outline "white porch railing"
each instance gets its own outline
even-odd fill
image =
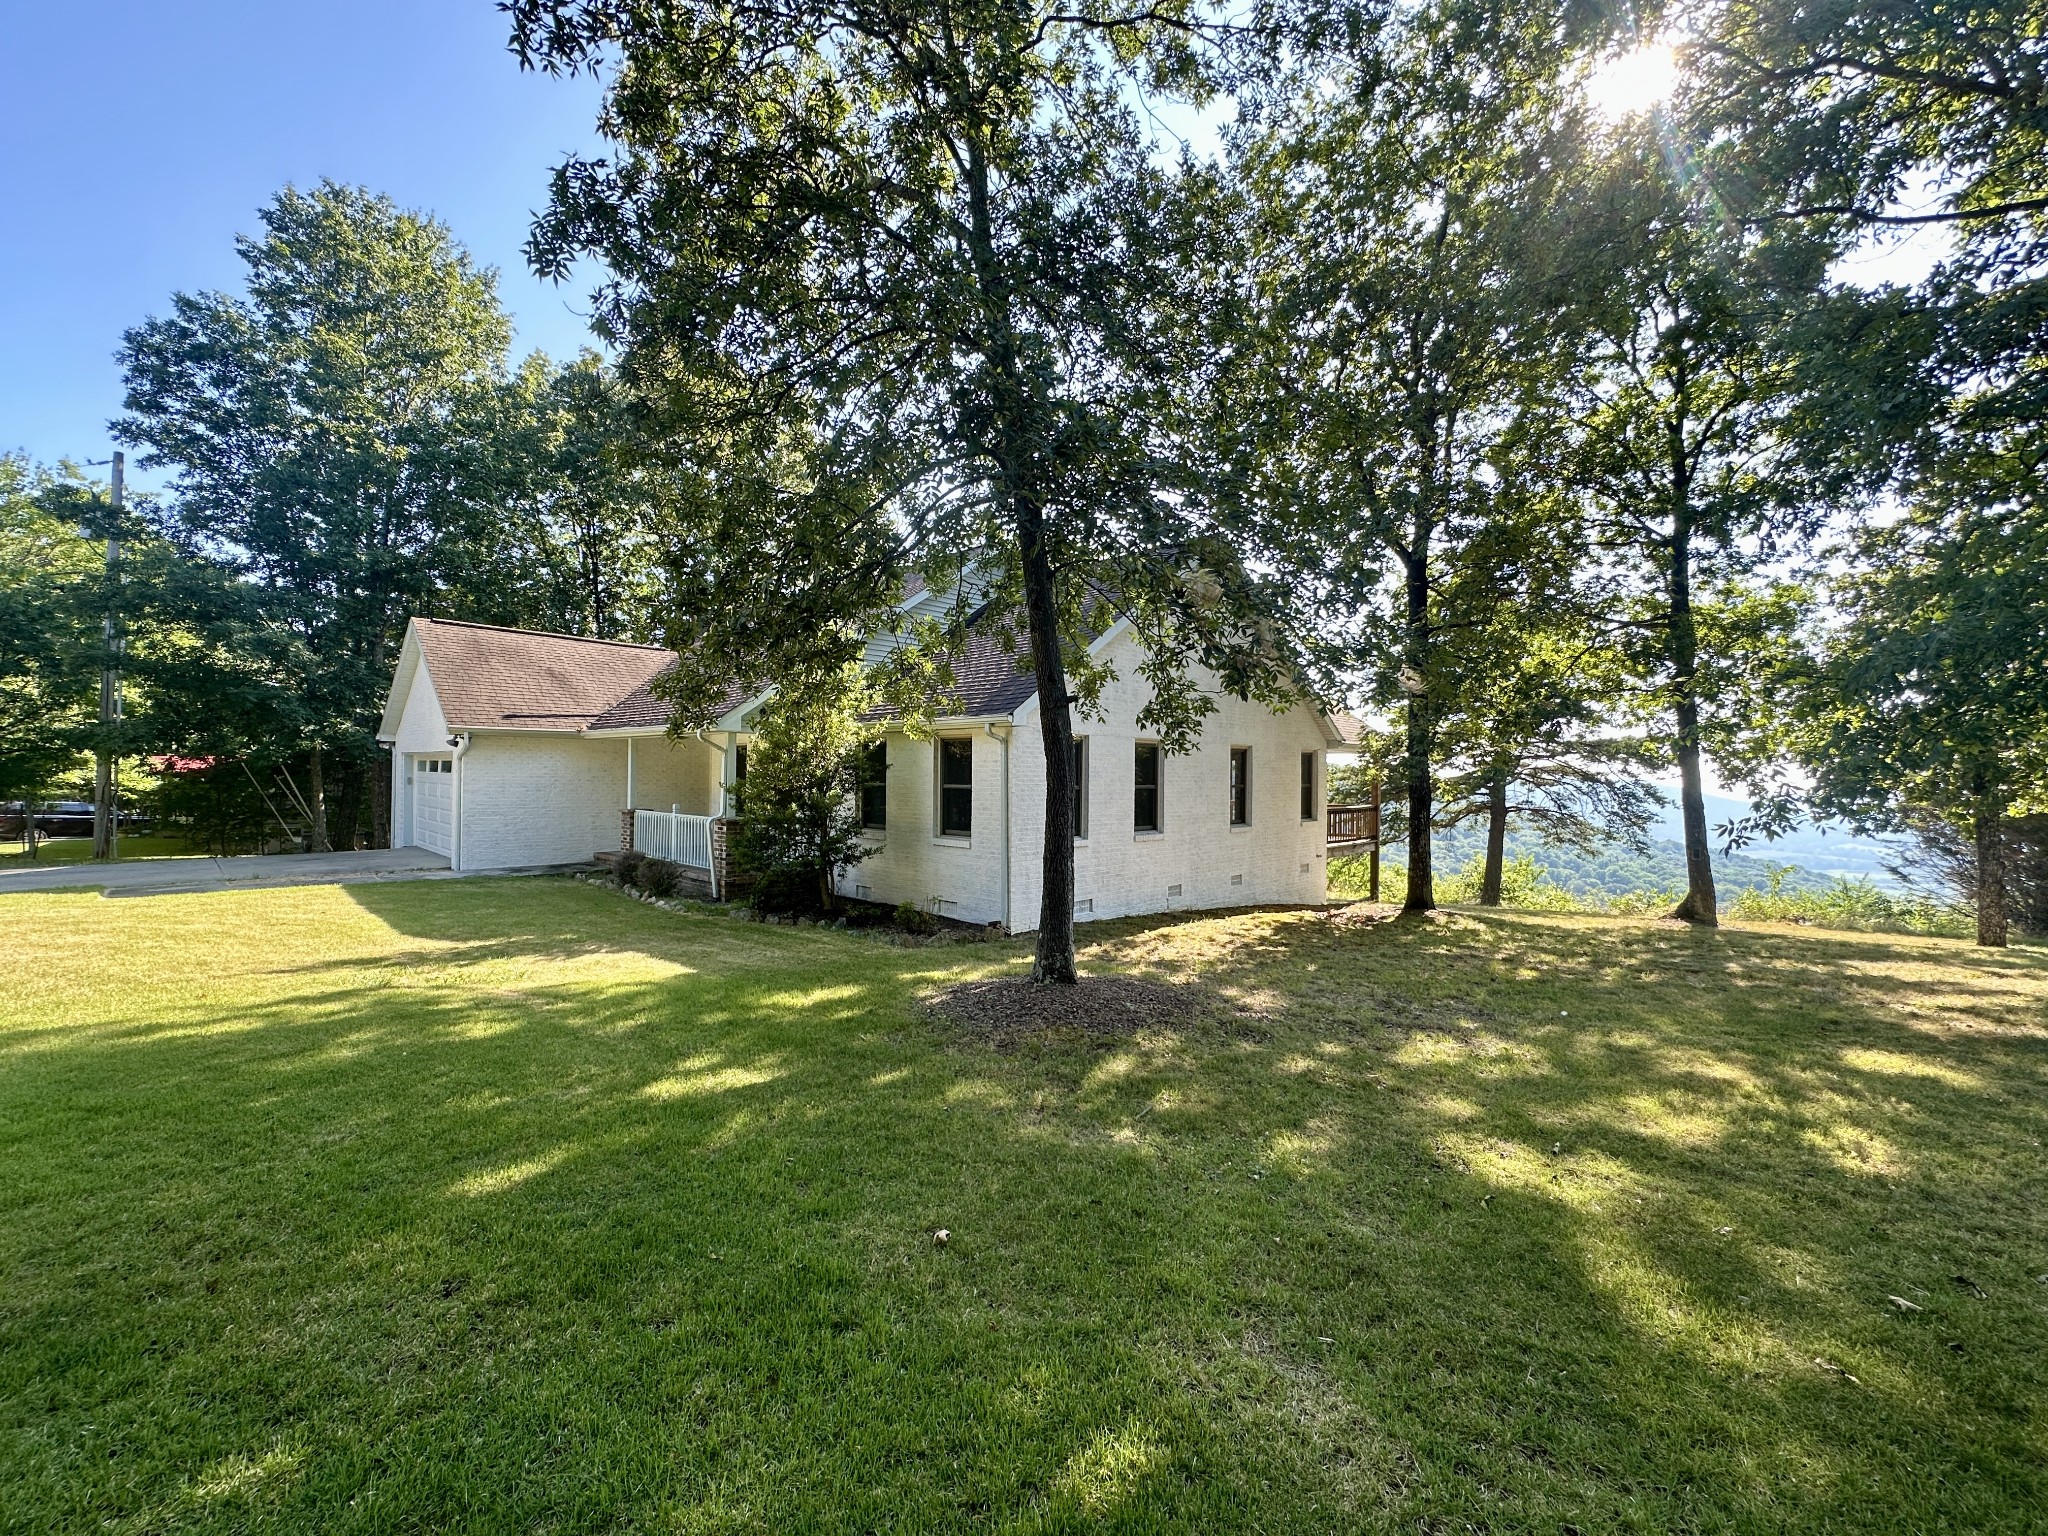
[[[636,810],[634,814],[633,847],[650,857],[708,871],[712,869],[712,817]]]

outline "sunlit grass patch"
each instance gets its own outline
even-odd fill
[[[1086,927],[1082,969],[1184,982],[1205,1006],[1108,1041],[1049,1037],[1005,1051],[935,1020],[917,999],[954,982],[1021,970],[1023,942],[938,954],[658,911],[573,882],[535,880],[237,892],[118,901],[73,893],[4,898],[0,920],[39,937],[0,968],[0,1531],[530,1530],[2028,1530],[2042,1527],[2048,1366],[2048,964],[2036,950],[1989,957],[1944,940],[1538,914],[1250,912]]]

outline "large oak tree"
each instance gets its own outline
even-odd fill
[[[1190,665],[1205,662],[1237,693],[1279,699],[1293,684],[1273,631],[1257,622],[1267,596],[1185,477],[1150,405],[1171,389],[1172,353],[1159,318],[1179,301],[1180,170],[1161,154],[1140,107],[1155,93],[1200,99],[1222,75],[1233,35],[1181,0],[1134,9],[1097,0],[942,0],[645,5],[632,0],[514,0],[515,47],[530,66],[604,72],[609,86],[600,124],[613,152],[564,164],[530,248],[539,270],[563,276],[586,254],[608,269],[596,314],[684,487],[669,535],[676,593],[666,624],[687,655],[674,695],[690,725],[729,676],[773,678],[784,688],[838,676],[872,630],[887,629],[912,577],[965,594],[949,617],[912,636],[903,654],[937,666],[971,620],[1016,634],[1036,681],[1047,790],[1036,978],[1073,982],[1072,709],[1086,707],[1104,681],[1086,643],[1114,614],[1132,621],[1149,649],[1150,720],[1172,746],[1190,740],[1206,707]]]

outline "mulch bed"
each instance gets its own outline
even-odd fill
[[[957,984],[926,998],[927,1006],[937,1015],[973,1035],[1001,1046],[1050,1031],[1072,1031],[1093,1037],[1122,1038],[1151,1027],[1186,1023],[1194,1017],[1199,1002],[1196,990],[1125,977],[1090,977],[1073,986],[1040,985],[1022,977],[1005,977]]]

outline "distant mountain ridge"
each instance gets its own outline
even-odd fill
[[[1880,886],[1897,889],[1900,884],[1884,865],[1910,852],[1910,840],[1900,838],[1859,837],[1838,820],[1814,826],[1803,826],[1778,839],[1750,844],[1741,853],[1774,864],[1790,863],[1824,875],[1865,876]],[[1704,796],[1710,835],[1713,829],[1751,813],[1751,803],[1731,796],[1712,794]],[[1682,827],[1675,791],[1667,790],[1673,799],[1656,828],[1662,836],[1682,846]],[[1721,838],[1715,836],[1717,862]]]
[[[1885,867],[1886,859],[1897,859],[1909,846],[1904,839],[1859,838],[1839,823],[1801,828],[1777,840],[1753,843],[1736,853],[1724,854],[1714,829],[1751,813],[1748,801],[1711,793],[1705,797],[1717,891],[1724,902],[1742,889],[1768,890],[1774,870],[1791,866],[1782,887],[1790,891],[1827,889],[1835,879],[1867,879],[1884,889],[1898,891],[1902,885]],[[1654,825],[1648,849],[1642,853],[1612,842],[1589,854],[1554,844],[1511,826],[1507,842],[1508,858],[1531,857],[1548,880],[1583,899],[1607,899],[1638,891],[1682,890],[1687,878],[1676,791],[1660,785],[1673,801]],[[1484,854],[1485,830],[1482,822],[1470,821],[1434,838],[1434,858],[1439,875],[1453,874]],[[1389,867],[1403,862],[1399,847],[1387,849]]]

